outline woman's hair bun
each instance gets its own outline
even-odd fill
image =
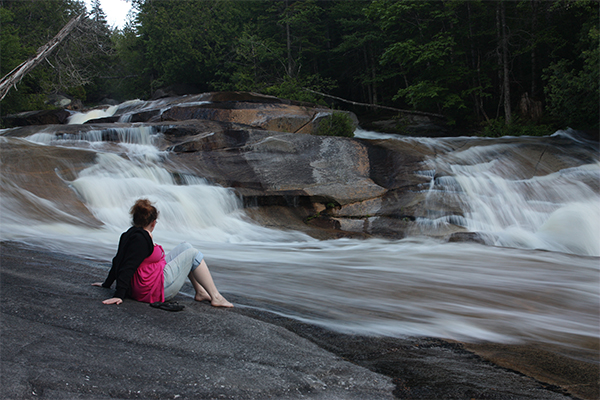
[[[130,210],[130,214],[132,215],[133,225],[137,227],[145,228],[158,218],[158,211],[148,199],[138,199],[135,203]]]

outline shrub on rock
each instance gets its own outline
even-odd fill
[[[341,112],[334,112],[327,117],[322,119],[319,124],[316,134],[322,136],[330,136],[353,137],[355,128],[353,120],[348,114]]]

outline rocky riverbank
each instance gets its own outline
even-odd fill
[[[160,151],[168,151],[169,171],[177,180],[189,173],[235,191],[242,200],[248,215],[262,225],[302,231],[316,238],[362,237],[371,236],[397,239],[418,235],[433,236],[450,240],[483,241],[477,234],[466,229],[462,220],[464,205],[445,194],[457,192],[451,167],[446,161],[434,166],[431,161],[439,152],[456,154],[457,159],[471,153],[481,161],[514,163],[516,167],[509,172],[511,178],[522,179],[548,175],[567,168],[596,162],[596,156],[569,139],[557,137],[486,140],[469,138],[449,138],[435,145],[428,139],[372,140],[318,135],[321,124],[337,111],[317,106],[247,92],[217,92],[189,96],[166,98],[149,102],[135,101],[113,106],[111,115],[69,124],[64,109],[56,119],[47,119],[47,112],[6,117],[4,122],[17,126],[1,133],[6,138],[33,138],[42,143],[73,140],[110,143],[115,142],[140,143],[151,142]],[[42,147],[26,149],[37,162],[33,164],[21,159],[25,144],[10,139],[2,144],[5,157],[13,157],[19,165],[2,173],[19,175],[18,179],[38,188],[37,196],[71,207],[85,208],[62,179],[71,177],[80,169],[92,164],[96,155],[79,149],[61,149],[59,156]],[[46,193],[47,179],[57,181],[55,186],[63,188],[60,200]],[[478,146],[492,148],[482,156]],[[60,171],[60,177],[47,175],[47,171]],[[350,112],[343,112],[355,123],[357,118]],[[433,225],[418,223],[419,218],[431,221]],[[510,146],[510,150],[499,150],[498,144]],[[597,188],[597,182],[589,182],[592,188]]]
[[[17,399],[41,398],[90,399],[114,398],[247,399],[281,398],[346,399],[484,399],[562,399],[571,398],[594,399],[598,397],[598,363],[584,362],[548,349],[539,349],[534,346],[466,345],[429,338],[364,337],[342,334],[277,316],[264,304],[258,304],[239,293],[225,293],[237,306],[231,310],[217,309],[181,294],[176,299],[187,307],[183,312],[170,313],[130,300],[119,306],[105,306],[99,301],[111,293],[107,290],[90,286],[91,282],[103,279],[108,268],[107,261],[92,261],[46,251],[11,242],[2,242],[1,247],[1,295],[2,299],[1,388],[4,398]]]

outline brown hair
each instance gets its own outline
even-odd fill
[[[133,220],[133,225],[137,227],[144,228],[149,225],[158,218],[158,211],[152,204],[148,199],[138,199],[135,203],[130,210]]]

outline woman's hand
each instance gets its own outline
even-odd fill
[[[121,298],[117,298],[115,297],[113,298],[107,299],[102,302],[103,304],[107,304],[107,305],[111,304],[115,304],[118,305],[124,302],[123,301]],[[92,286],[102,287],[102,282],[95,282],[91,284],[93,285]]]
[[[107,299],[102,302],[104,304],[114,304],[118,305],[124,302],[123,301],[121,298],[117,298],[115,297],[113,298]]]

